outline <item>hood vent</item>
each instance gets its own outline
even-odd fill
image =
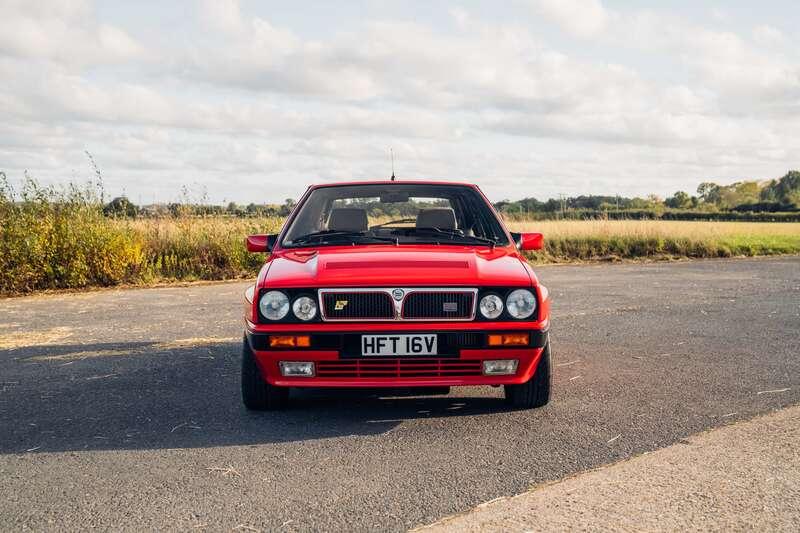
[[[348,261],[330,262],[325,265],[326,269],[334,270],[339,269],[358,269],[366,267],[373,268],[446,268],[455,269],[453,268],[465,269],[469,268],[469,263],[465,261],[437,261],[433,260],[427,261],[366,261],[360,262]]]

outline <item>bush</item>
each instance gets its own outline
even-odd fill
[[[26,179],[21,192],[17,198],[3,173],[0,177],[0,292],[23,292],[44,288],[66,288],[113,284],[135,279],[143,260],[143,244],[136,236],[109,224],[103,215],[101,205],[91,190],[69,187],[62,191],[41,187],[31,179]]]
[[[281,219],[237,219],[184,217],[175,219],[130,220],[105,217],[99,192],[88,186],[83,188],[72,186],[62,189],[44,187],[27,178],[18,194],[11,188],[4,174],[0,173],[0,293],[16,293],[47,289],[75,288],[149,282],[163,280],[224,279],[255,275],[263,261],[263,256],[247,253],[244,243],[246,234],[278,231]]]

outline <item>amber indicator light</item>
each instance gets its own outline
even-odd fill
[[[488,334],[488,346],[527,346],[529,343],[529,333],[511,333],[509,334]]]
[[[269,336],[269,344],[271,348],[306,348],[310,347],[310,336]]]

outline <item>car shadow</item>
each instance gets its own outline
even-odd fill
[[[31,452],[182,448],[280,443],[355,435],[381,435],[410,419],[487,415],[507,409],[499,393],[489,397],[473,396],[478,389],[456,388],[447,396],[396,396],[396,391],[293,389],[290,408],[276,412],[249,412],[241,405],[239,375],[241,345],[237,342],[203,342],[192,345],[146,342],[75,345],[41,345],[0,351],[0,454]]]

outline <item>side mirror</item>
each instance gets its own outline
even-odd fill
[[[518,248],[523,251],[542,250],[544,242],[543,234],[539,233],[511,233],[514,239]]]
[[[251,235],[246,238],[246,247],[249,252],[258,253],[264,253],[271,252],[277,240],[278,235],[272,234],[267,235],[261,234],[256,235]]]

